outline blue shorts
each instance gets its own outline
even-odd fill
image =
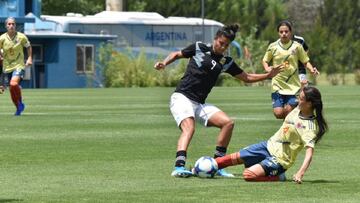
[[[267,149],[267,143],[268,142],[264,141],[257,144],[254,144],[240,150],[240,157],[244,162],[244,166],[247,168],[256,164],[260,164],[264,170],[267,176],[271,175],[273,176],[278,175],[286,171],[277,161],[275,157],[271,156]]]
[[[5,85],[9,85],[10,82],[12,78],[13,77],[17,76],[20,77],[20,81],[22,80],[25,74],[25,70],[23,69],[18,69],[16,70],[15,70],[11,72],[7,73],[3,73],[3,82],[1,82]]]
[[[293,107],[296,107],[298,105],[298,101],[295,95],[283,95],[277,92],[275,92],[271,94],[273,108],[279,107],[283,107],[287,104]]]
[[[5,79],[5,74],[1,72],[0,75],[0,86],[6,86]]]

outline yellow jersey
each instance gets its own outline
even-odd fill
[[[3,51],[3,72],[8,73],[18,69],[23,69],[25,68],[24,57],[24,50],[23,52],[24,47],[27,48],[31,45],[28,39],[23,33],[18,32],[17,31],[15,35],[12,39],[7,33],[2,34],[0,37],[0,47]]]
[[[283,95],[295,95],[300,88],[301,87],[300,82],[298,75],[298,61],[305,63],[309,61],[309,58],[307,54],[300,43],[291,40],[286,44],[282,44],[280,39],[270,44],[262,60],[268,63],[272,62],[273,66],[279,65],[285,63],[287,64],[283,71],[278,74],[272,78],[272,93],[277,92]]]
[[[315,144],[316,135],[318,131],[318,126],[317,122],[315,118],[306,119],[301,117],[299,108],[298,107],[291,111],[285,119],[280,129],[268,140],[267,145],[268,150],[271,155],[275,157],[280,164],[286,169],[287,169],[293,165],[299,152],[305,147],[310,147],[314,148]]]

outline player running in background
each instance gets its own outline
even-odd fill
[[[243,174],[243,178],[247,181],[274,181],[285,180],[285,171],[293,165],[299,152],[305,147],[306,149],[304,160],[299,170],[294,174],[293,179],[296,183],[301,183],[304,175],[306,171],[309,167],[313,156],[315,143],[318,143],[328,128],[325,120],[323,116],[323,106],[320,91],[314,87],[305,86],[301,91],[299,97],[299,104],[285,119],[279,130],[267,141],[261,142],[257,144],[251,145],[235,153],[224,156],[216,159],[219,169],[235,165],[244,164],[245,168]]]
[[[212,45],[207,45],[203,43],[199,42],[192,44],[180,51],[172,52],[163,61],[155,63],[155,68],[159,70],[164,68],[176,60],[182,58],[190,58],[186,71],[175,91],[171,96],[170,107],[171,112],[181,132],[177,145],[175,168],[171,175],[177,177],[187,177],[193,174],[185,168],[187,154],[187,150],[195,130],[195,120],[197,120],[205,126],[213,126],[221,129],[217,139],[217,143],[214,157],[221,157],[225,155],[229,144],[234,126],[234,122],[225,113],[215,106],[204,102],[211,90],[215,85],[219,75],[223,72],[230,74],[234,77],[245,82],[257,82],[274,76],[281,71],[282,65],[269,71],[267,74],[249,74],[243,71],[234,61],[231,57],[224,57],[224,53],[230,44],[235,38],[238,29],[238,25],[231,25],[220,28],[217,32]],[[223,170],[219,170],[218,175],[226,177],[232,177],[234,176]]]
[[[22,98],[21,89],[20,83],[24,75],[24,71],[25,67],[32,65],[32,49],[29,41],[27,37],[22,33],[16,31],[16,22],[14,18],[10,17],[5,20],[5,26],[8,31],[0,36],[0,51],[2,48],[3,52],[2,54],[3,60],[3,71],[5,75],[10,81],[10,92],[12,101],[16,108],[15,116],[19,116],[25,108],[25,104],[22,102]],[[24,46],[27,50],[28,57],[25,65],[24,60],[24,54],[23,50]]]
[[[275,66],[281,64],[285,64],[284,71],[272,78],[272,85],[271,95],[273,106],[273,112],[275,117],[279,119],[284,119],[288,113],[292,111],[298,104],[295,94],[299,91],[301,86],[298,74],[298,64],[299,60],[313,75],[319,74],[316,68],[309,62],[309,58],[303,47],[298,42],[291,40],[292,34],[292,27],[290,21],[281,21],[277,27],[278,32],[280,39],[270,44],[263,58],[262,63],[264,68],[268,73],[272,68],[268,65],[271,63]]]
[[[298,63],[299,71],[299,77],[301,85],[301,86],[305,86],[309,83],[308,82],[306,75],[306,69],[304,65],[304,64],[299,61]],[[301,44],[307,54],[308,54],[308,46],[305,41],[303,37],[294,34],[292,38],[292,40],[297,42]]]

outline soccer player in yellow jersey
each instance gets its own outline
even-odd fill
[[[273,76],[271,86],[273,109],[274,116],[279,119],[284,119],[288,113],[292,111],[297,106],[298,102],[295,95],[300,89],[301,86],[299,78],[298,67],[298,61],[302,62],[307,69],[314,75],[320,74],[317,70],[309,61],[309,57],[301,44],[292,40],[292,27],[290,21],[281,21],[277,28],[280,39],[270,44],[263,58],[262,64],[265,70],[269,72],[273,68],[268,64],[272,63],[273,67],[283,63],[285,66],[284,70],[274,77]]]
[[[235,153],[230,154],[223,157],[215,158],[219,169],[244,163],[245,169],[243,173],[243,178],[247,181],[278,181],[285,180],[285,171],[293,165],[299,152],[304,148],[306,149],[305,156],[302,164],[298,171],[293,176],[293,180],[297,183],[301,183],[304,175],[310,165],[314,151],[314,147],[328,129],[327,124],[323,116],[323,106],[320,91],[314,87],[306,86],[301,91],[299,97],[299,105],[293,111],[288,114],[279,130],[267,141],[261,142],[257,144],[251,145]]]
[[[16,22],[14,18],[10,17],[5,20],[5,26],[8,31],[0,36],[0,51],[2,48],[3,52],[2,54],[3,60],[3,71],[5,75],[9,79],[10,83],[10,92],[12,101],[16,108],[15,116],[20,116],[25,107],[24,103],[22,101],[22,97],[20,83],[24,75],[24,70],[26,66],[32,65],[32,49],[29,41],[27,37],[22,33],[16,31]],[[28,57],[25,65],[24,60],[24,54],[23,50],[24,46],[27,50]]]

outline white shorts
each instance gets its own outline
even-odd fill
[[[210,104],[201,104],[197,102],[191,100],[182,94],[176,92],[171,95],[170,106],[170,110],[178,126],[180,126],[181,122],[185,119],[191,117],[195,118],[196,120],[205,126],[207,126],[208,121],[213,115],[221,110],[215,106]]]

